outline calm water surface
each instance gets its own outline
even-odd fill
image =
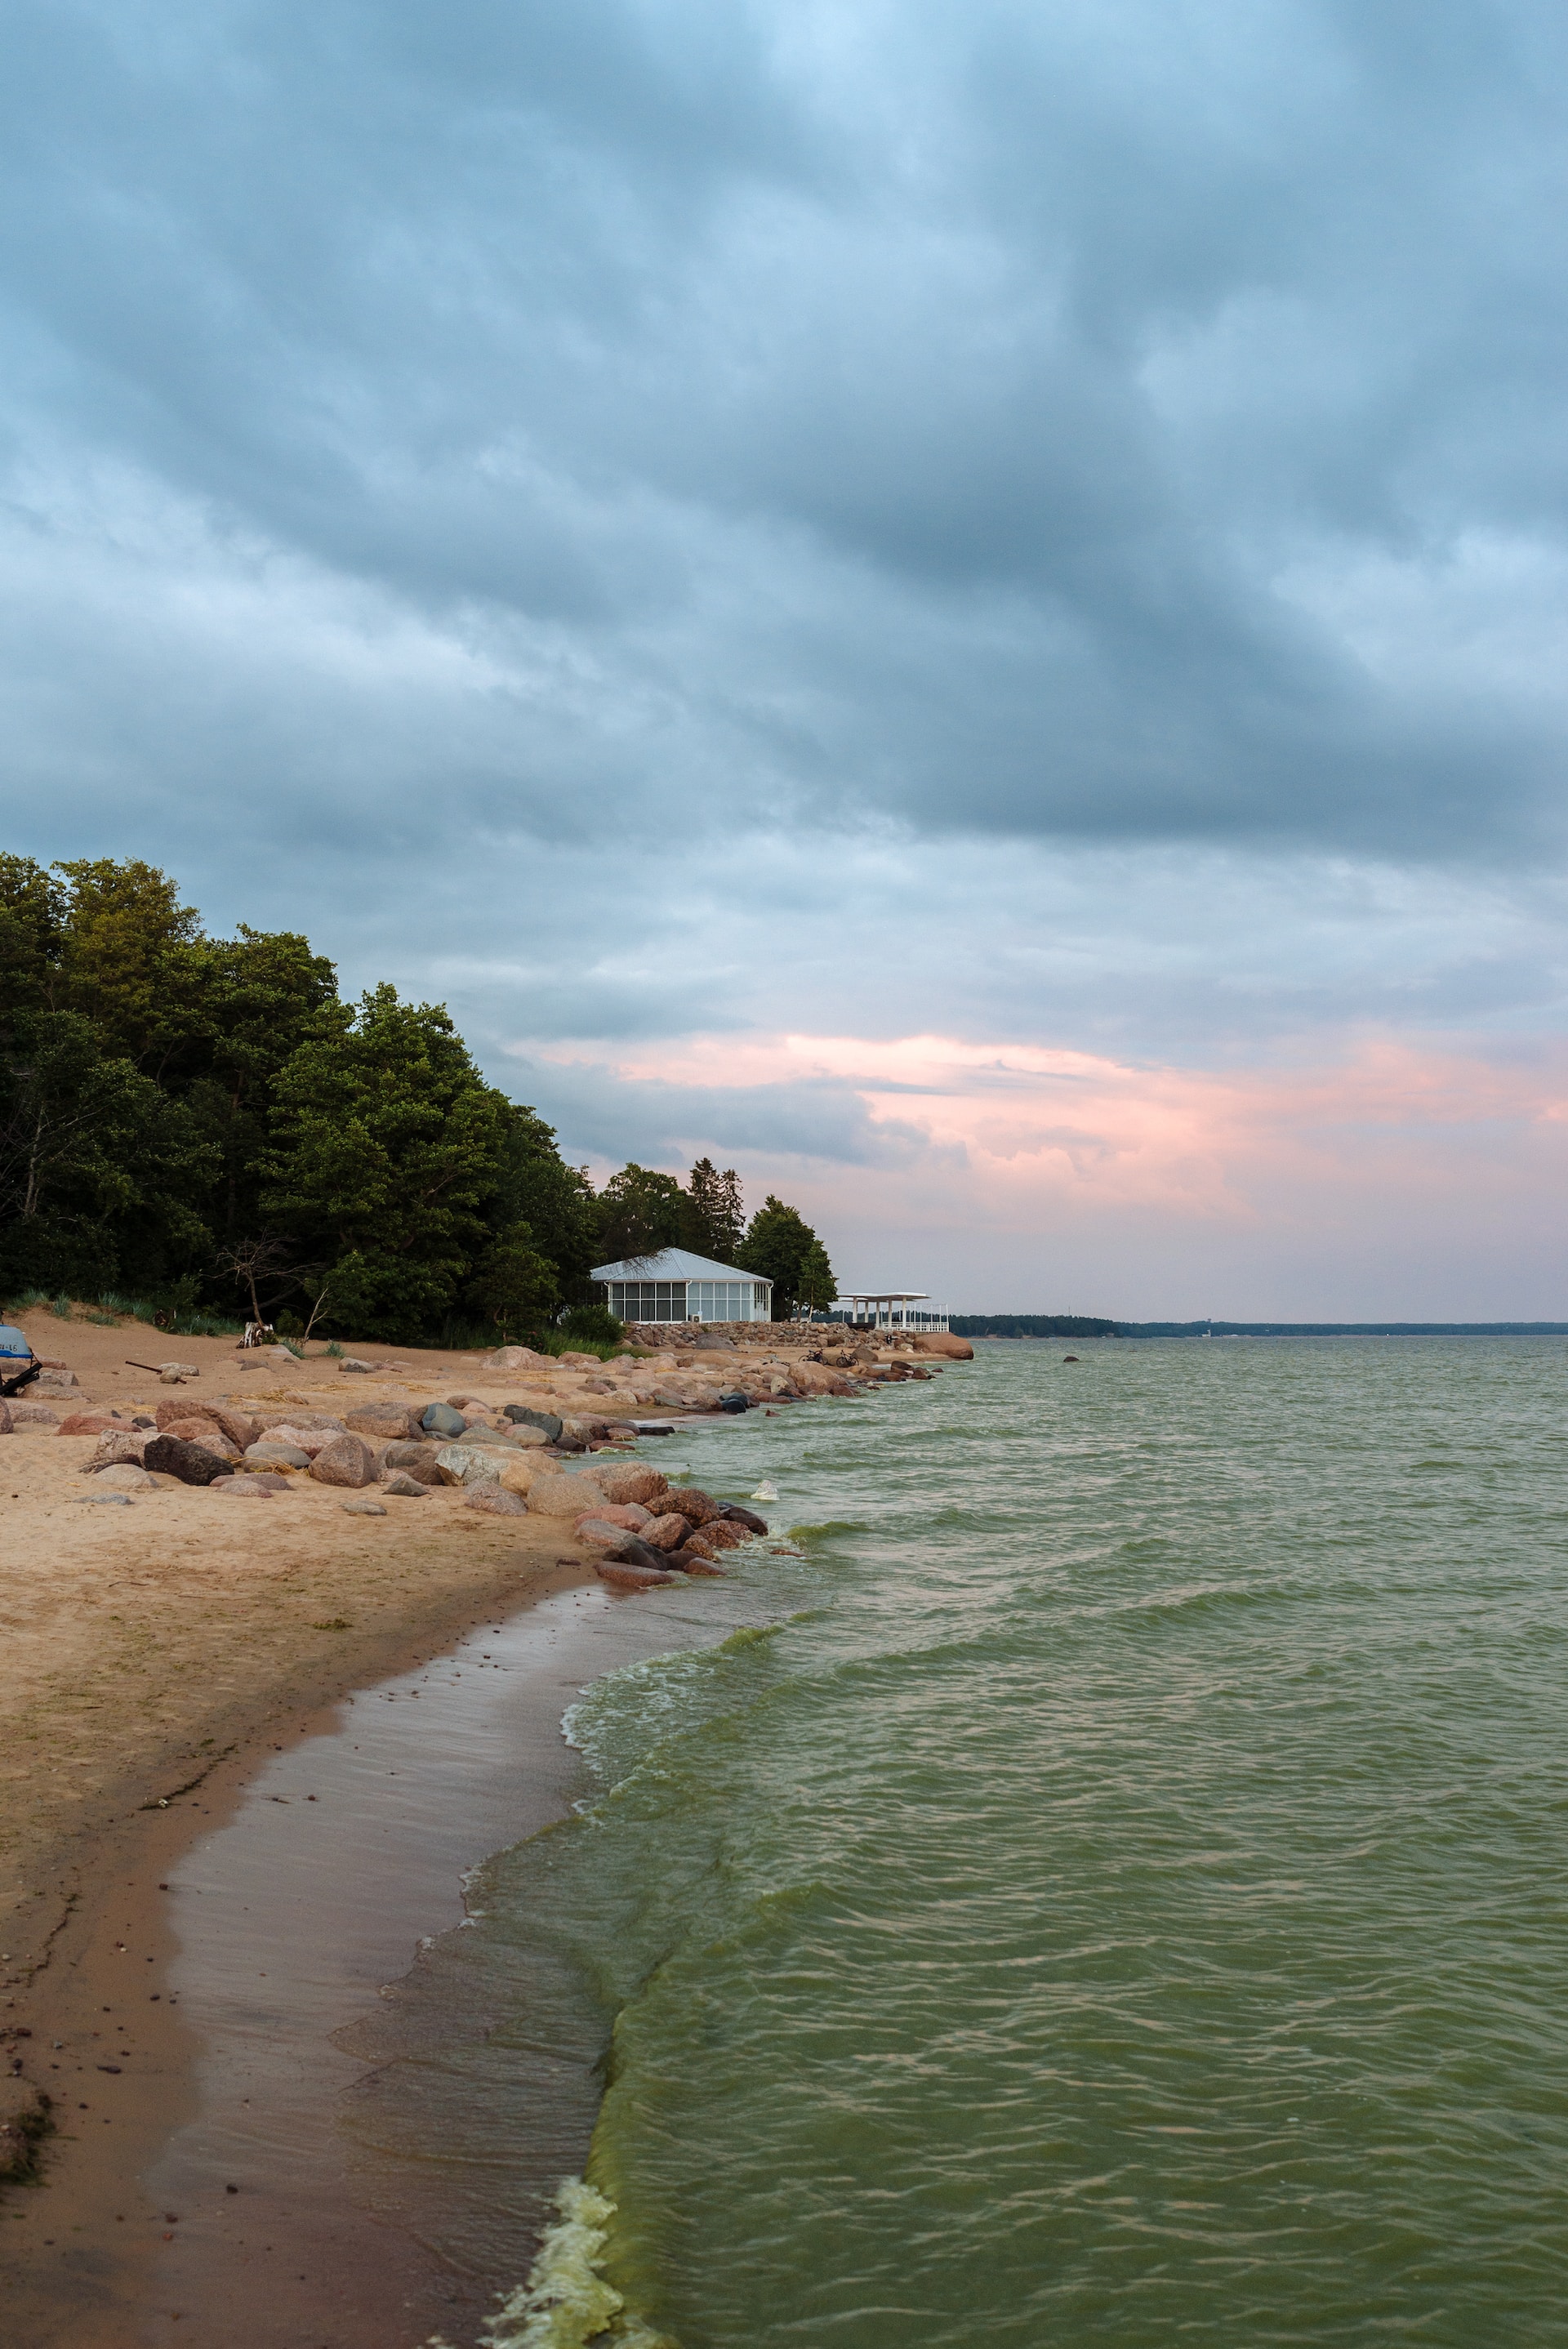
[[[1568,1349],[1552,1340],[1090,1344],[1075,1369],[1059,1345],[992,1346],[929,1385],[682,1435],[696,1476],[734,1495],[771,1476],[803,1555],[748,1562],[723,1603],[789,1619],[598,1682],[573,1719],[603,1791],[576,1820],[489,1863],[462,1956],[505,2007],[496,2046],[613,2021],[608,2086],[587,2175],[610,2203],[602,2276],[625,2303],[609,2335],[700,2349],[1010,2349],[1010,2344],[1568,2343],[1568,1777],[1563,1694],[1568,1661]],[[498,2341],[578,2342],[603,2313],[544,2299],[497,2326]],[[554,2247],[562,2276],[591,2248],[572,2236]]]

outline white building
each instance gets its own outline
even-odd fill
[[[840,1294],[826,1317],[857,1328],[910,1332],[946,1330],[949,1325],[949,1309],[944,1305],[935,1305],[924,1292],[849,1292]]]
[[[595,1268],[590,1278],[604,1286],[607,1309],[617,1319],[626,1323],[770,1321],[772,1313],[772,1282],[736,1268],[718,1264],[674,1247],[646,1257],[630,1259]]]

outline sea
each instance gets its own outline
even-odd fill
[[[559,2183],[543,2241],[479,2336],[502,2349],[591,2342],[676,2349],[1130,2349],[1173,2344],[1449,2344],[1459,2349],[1568,2344],[1568,1345],[1560,1340],[1313,1340],[991,1343],[929,1381],[680,1433],[692,1477],[758,1506],[777,1531],[686,1607],[718,1609],[705,1636],[595,1682],[566,1715],[585,1777],[571,1818],[486,1862],[469,1884],[470,1923],[448,1938],[447,1991],[487,2019],[447,2078],[452,2157],[480,2175],[549,2103],[552,2065],[587,2065],[602,2099],[582,2170]]]

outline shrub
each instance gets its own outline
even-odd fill
[[[560,1327],[567,1340],[580,1346],[585,1345],[614,1347],[620,1345],[625,1337],[624,1326],[602,1304],[575,1305],[566,1314]]]

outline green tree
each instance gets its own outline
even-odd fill
[[[60,964],[67,897],[63,884],[32,859],[0,853],[0,1031],[22,1012],[42,1010],[49,1007],[51,984]]]
[[[489,1211],[497,1224],[522,1221],[530,1226],[532,1242],[553,1267],[562,1298],[573,1304],[593,1302],[595,1293],[587,1276],[599,1258],[600,1224],[598,1204],[586,1169],[566,1165],[559,1155],[553,1130],[530,1108],[507,1102],[500,1185]]]
[[[332,1302],[325,1321],[337,1330],[407,1343],[439,1326],[493,1239],[481,1210],[500,1187],[509,1102],[481,1079],[443,1007],[404,1005],[385,983],[364,996],[340,1036],[315,1036],[302,1043],[279,1074],[265,1170],[263,1208],[316,1260]]]
[[[555,1266],[532,1245],[533,1236],[528,1223],[520,1221],[502,1228],[481,1255],[466,1294],[469,1305],[493,1321],[504,1339],[514,1332],[541,1330],[561,1299]]]
[[[26,1011],[13,1018],[0,1079],[0,1267],[7,1286],[27,1281],[94,1294],[107,1287],[129,1284],[145,1295],[207,1264],[211,1237],[193,1205],[211,1179],[212,1157],[189,1112],[123,1057],[106,1053],[93,1022],[73,1012]]]
[[[745,1230],[740,1182],[734,1168],[720,1173],[706,1156],[691,1168],[683,1201],[681,1244],[697,1254],[721,1263],[733,1264]]]
[[[680,1243],[683,1226],[683,1192],[676,1178],[631,1163],[611,1178],[599,1196],[599,1241],[605,1262],[643,1259]]]
[[[142,1064],[156,1057],[160,1030],[182,991],[183,954],[201,934],[195,909],[179,905],[177,885],[163,872],[139,860],[85,859],[61,863],[54,868],[66,878],[67,893],[58,970],[49,991],[52,1008],[74,1010],[91,1019],[108,1050]]]
[[[789,1319],[802,1299],[802,1284],[809,1277],[820,1281],[820,1274],[808,1275],[807,1267],[814,1249],[821,1253],[817,1236],[795,1209],[770,1194],[754,1216],[735,1261],[739,1268],[773,1281],[772,1316],[775,1320]],[[830,1267],[826,1278],[830,1284],[832,1277]]]
[[[836,1301],[837,1290],[835,1277],[820,1239],[814,1238],[800,1264],[797,1297],[798,1303],[816,1312],[825,1312]]]

